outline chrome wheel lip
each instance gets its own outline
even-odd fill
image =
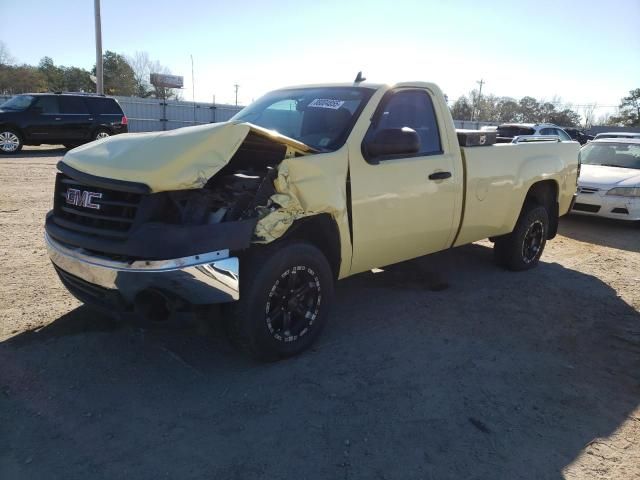
[[[541,250],[545,232],[544,225],[541,220],[535,220],[528,228],[524,236],[522,248],[522,258],[524,262],[528,264],[534,261],[538,256]]]
[[[20,145],[20,140],[18,136],[14,133],[10,131],[4,131],[0,133],[0,150],[9,153],[17,151]]]
[[[102,131],[101,131],[97,133],[95,139],[97,140],[110,137],[111,136],[108,132]]]

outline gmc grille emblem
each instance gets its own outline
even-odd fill
[[[93,202],[93,200],[102,198],[102,193],[93,192],[89,191],[83,191],[73,188],[69,188],[66,193],[66,204],[77,206],[99,210],[101,205]]]

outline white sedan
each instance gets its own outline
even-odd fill
[[[640,221],[640,139],[631,139],[612,138],[595,140],[584,146],[580,153],[581,169],[578,181],[578,194],[572,210],[573,213],[598,216],[610,218],[634,221]]]

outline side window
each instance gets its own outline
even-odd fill
[[[108,98],[92,97],[88,97],[87,100],[89,103],[92,113],[96,114],[119,115],[124,115],[118,103],[114,99]]]
[[[567,133],[560,129],[556,129],[558,135],[562,141],[571,141],[572,139]]]
[[[548,128],[544,128],[540,130],[540,135],[556,135],[554,129]]]
[[[36,101],[33,105],[33,107],[40,108],[42,114],[59,114],[58,98],[53,96],[39,96]]]
[[[432,100],[429,94],[423,90],[407,90],[394,93],[385,103],[376,123],[366,136],[373,136],[377,131],[388,129],[400,129],[404,127],[408,127],[416,131],[420,139],[420,151],[414,156],[442,153],[439,131]]]
[[[58,96],[60,107],[60,112],[63,114],[88,114],[89,112],[85,103],[84,99],[80,97],[66,96]]]

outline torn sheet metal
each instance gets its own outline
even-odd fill
[[[340,234],[342,259],[351,259],[351,244],[348,225],[346,191],[347,157],[344,151],[340,151],[303,157],[288,158],[278,166],[278,176],[274,182],[276,193],[270,197],[270,204],[261,210],[259,220],[255,230],[256,243],[269,243],[283,236],[289,227],[298,219],[324,213],[330,214],[336,222]],[[351,261],[342,261],[341,266],[340,277],[347,275]]]
[[[148,185],[153,192],[202,188],[206,182],[229,162],[249,133],[252,132],[286,146],[291,155],[302,155],[315,151],[310,147],[295,140],[272,131],[247,123],[225,122],[184,128],[163,132],[118,135],[86,144],[72,150],[66,154],[62,161],[78,171],[105,178],[142,183]]]

